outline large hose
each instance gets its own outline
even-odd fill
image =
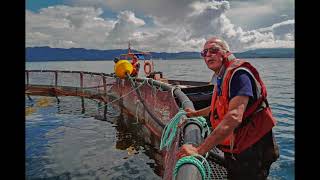
[[[164,90],[168,90],[172,91],[172,94],[175,95],[182,104],[183,108],[189,108],[193,110],[194,110],[194,108],[193,104],[187,96],[182,92],[180,88],[174,87],[168,84],[163,83],[159,81],[154,81],[153,79],[147,78],[147,82],[150,84],[160,87]],[[190,164],[186,163],[188,164],[182,164],[177,173],[177,179],[186,179],[194,177],[198,179],[202,177],[197,166]],[[121,71],[121,73],[125,72],[126,75],[131,83],[131,84],[136,90],[138,97],[146,110],[159,126],[163,128],[165,127],[163,123],[151,112],[144,102],[143,97],[142,99],[140,91],[137,87],[136,89],[136,84],[133,80],[130,75],[131,72],[128,70]],[[199,133],[195,133],[201,136],[201,130],[199,126],[194,124],[191,124],[186,127],[184,133],[185,131],[184,137],[191,137],[193,136],[188,136],[188,132],[195,132],[192,130],[194,130]],[[199,145],[203,139],[199,139],[201,140],[193,143],[195,143]],[[144,80],[141,78],[137,78],[135,82]],[[188,139],[184,138],[184,139],[188,141]]]
[[[178,98],[179,102],[181,102],[183,108],[188,108],[194,110],[195,110],[194,106],[192,102],[187,96],[187,95],[182,92],[181,89],[175,86],[158,81],[149,78],[143,79],[145,78],[138,78],[137,77],[136,82],[143,82],[145,79],[150,84],[160,87],[164,90],[168,91],[172,91],[173,95]],[[199,170],[195,165],[186,163],[188,164],[182,164],[180,168],[177,170],[177,174],[176,179],[187,180],[201,179],[201,174]],[[193,123],[191,123],[184,127],[184,138],[183,138],[185,142],[193,142],[193,144],[198,145],[203,141],[203,139],[201,135],[201,128],[200,126]]]

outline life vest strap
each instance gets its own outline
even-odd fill
[[[258,110],[261,106],[266,105],[267,105],[269,104],[264,102],[267,101],[265,97],[263,96],[262,96],[257,100],[245,111],[243,115],[243,119],[245,119],[250,116]],[[267,107],[269,106],[265,106]]]

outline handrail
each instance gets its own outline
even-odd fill
[[[79,73],[94,75],[102,75],[111,77],[115,77],[114,76],[113,74],[102,73],[97,72],[81,71],[64,70],[63,70],[25,70],[25,72],[51,72],[56,73],[54,72],[65,73],[77,73],[81,74]]]

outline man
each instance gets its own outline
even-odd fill
[[[133,73],[132,71],[131,76],[136,77],[138,76],[139,71],[140,67],[140,63],[138,61],[139,59],[135,56],[137,55],[133,55],[132,58],[131,64],[133,65]]]
[[[272,132],[272,128],[276,125],[266,98],[266,89],[256,69],[250,63],[237,59],[230,53],[228,44],[224,41],[216,37],[212,37],[205,43],[204,48],[201,54],[209,68],[215,72],[216,82],[212,99],[211,106],[197,111],[189,109],[185,109],[188,117],[201,116],[206,116],[210,115],[210,120],[213,130],[211,134],[197,147],[188,144],[182,146],[180,151],[176,156],[181,157],[194,154],[204,155],[209,151],[216,146],[224,152],[225,162],[229,179],[250,179],[255,180],[267,178],[271,164],[279,158],[279,151]]]

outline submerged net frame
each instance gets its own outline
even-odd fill
[[[157,127],[150,119],[153,117],[141,109],[142,109],[141,101],[136,101],[137,97],[137,94],[130,85],[130,82],[126,80],[120,80],[111,74],[91,72],[81,71],[51,70],[25,70],[25,91],[26,95],[55,96],[55,97],[62,96],[76,96],[91,99],[95,99],[106,104],[110,102],[109,96],[113,96],[114,91],[120,92],[121,100],[119,104],[127,108],[128,108],[132,115],[144,117],[145,119],[139,121],[147,126],[151,124],[152,126]],[[162,88],[154,89],[153,81],[149,82],[143,82],[139,80],[140,84],[138,88],[142,90],[141,94],[145,101],[146,105],[151,107],[151,113],[157,118],[161,119],[165,125],[175,114],[167,114],[165,119],[163,117],[163,113],[158,113],[161,108],[161,100],[163,106],[169,106],[172,112],[177,112],[179,107],[174,102],[173,91],[163,91]],[[164,179],[171,179],[171,173],[174,168],[170,167],[176,163],[175,155],[179,148],[180,136],[177,136],[172,147],[166,153],[164,159],[169,166],[165,167]],[[214,173],[212,179],[222,179],[226,177],[226,170],[214,162],[209,163],[212,167]],[[166,101],[160,98],[167,97]],[[127,96],[122,98],[123,95]]]
[[[103,73],[99,73],[80,71],[75,71],[41,70],[25,70],[25,93],[28,95],[58,96],[77,96],[92,99],[96,99],[106,103],[107,101],[107,93],[111,86],[115,84],[116,80],[112,75]]]

